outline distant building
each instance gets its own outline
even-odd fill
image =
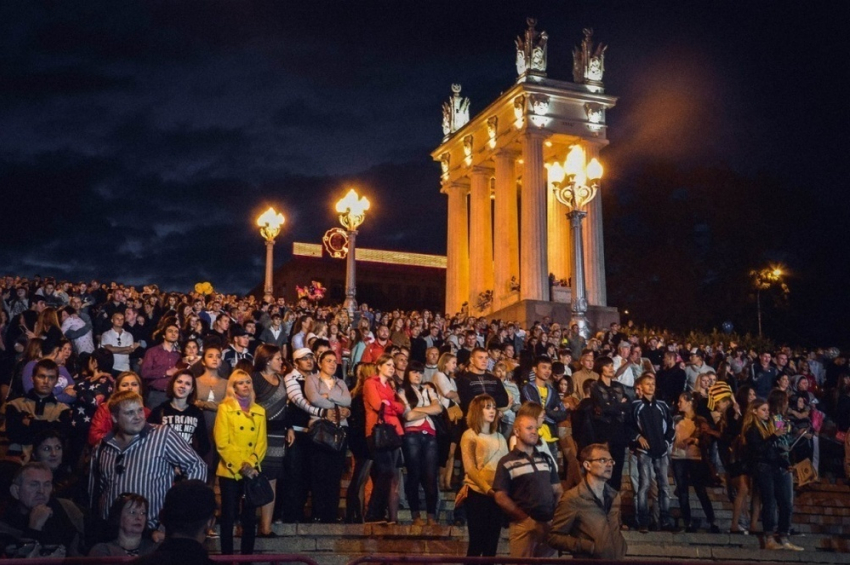
[[[446,256],[357,248],[356,253],[357,261],[356,280],[358,304],[364,302],[382,309],[428,309],[441,312],[445,304]],[[339,304],[345,299],[345,259],[334,259],[327,254],[321,244],[293,242],[292,258],[273,273],[273,293],[275,297],[283,296],[289,304],[298,300],[296,286],[307,286],[313,281],[319,281],[327,290],[323,303]],[[262,282],[251,293],[262,296]]]

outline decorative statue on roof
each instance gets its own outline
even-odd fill
[[[442,108],[443,117],[442,120],[442,127],[445,139],[469,122],[469,97],[460,97],[461,84],[453,84],[451,88],[452,90],[452,95],[449,101],[443,103]]]
[[[576,46],[573,50],[573,74],[574,82],[580,84],[588,84],[601,87],[604,71],[604,55],[607,45],[600,43],[594,48],[592,37],[594,31],[589,28],[583,29],[584,38],[580,46]]]
[[[548,36],[546,32],[538,32],[534,29],[538,21],[533,18],[527,18],[528,29],[525,32],[525,36],[516,38],[516,64],[518,76],[522,77],[528,74],[532,74],[540,76],[546,76],[547,58],[547,48]]]

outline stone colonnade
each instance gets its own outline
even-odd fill
[[[443,185],[442,192],[448,195],[447,281],[446,308],[449,313],[459,312],[467,302],[470,314],[487,315],[522,300],[551,301],[549,272],[559,279],[570,279],[570,239],[565,207],[556,200],[547,177],[548,162],[563,161],[570,144],[550,142],[551,132],[528,129],[518,133],[509,147],[496,147],[489,160],[459,169]],[[583,231],[588,299],[590,305],[607,306],[606,301],[601,197],[597,196],[589,205]],[[576,139],[585,148],[588,160],[598,155],[600,144]]]

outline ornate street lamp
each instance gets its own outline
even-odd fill
[[[285,220],[284,216],[276,211],[270,206],[266,211],[257,218],[256,223],[260,228],[260,233],[266,242],[266,262],[264,286],[264,295],[268,296],[273,294],[273,286],[272,282],[273,274],[273,247],[277,236]]]
[[[567,215],[570,222],[572,238],[571,268],[572,272],[571,297],[571,324],[577,324],[581,335],[586,338],[591,335],[586,316],[588,306],[586,296],[582,234],[582,220],[588,214],[583,209],[596,195],[603,171],[598,159],[594,158],[585,166],[585,153],[581,145],[574,145],[569,152],[563,166],[557,162],[549,168],[549,178],[554,187],[557,200],[569,209]]]
[[[782,279],[784,273],[780,267],[772,266],[756,271],[751,271],[750,274],[753,278],[753,281],[757,291],[757,302],[758,334],[762,338],[762,314],[760,300],[760,294],[762,290],[768,290],[775,284],[779,285],[784,295],[789,294],[789,289]]]
[[[339,221],[348,234],[348,252],[346,260],[346,297],[342,306],[349,312],[350,319],[354,320],[354,312],[357,306],[356,299],[356,281],[355,264],[356,246],[355,242],[358,227],[362,224],[365,218],[365,212],[370,208],[370,203],[365,196],[359,197],[353,188],[336,204],[336,210],[339,214]]]

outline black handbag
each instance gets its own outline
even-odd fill
[[[335,409],[337,423],[321,418],[315,422],[308,431],[308,435],[313,442],[319,446],[332,451],[339,452],[345,448],[347,435],[347,429],[339,423],[341,419],[339,407],[335,405]]]
[[[246,503],[254,507],[260,507],[270,503],[274,500],[274,492],[267,477],[260,472],[252,478],[243,478],[243,483],[244,495]]]
[[[402,438],[397,432],[395,426],[385,422],[384,415],[385,405],[382,405],[381,409],[378,413],[378,423],[373,427],[371,436],[374,447],[374,449],[380,451],[396,449],[402,447]]]

